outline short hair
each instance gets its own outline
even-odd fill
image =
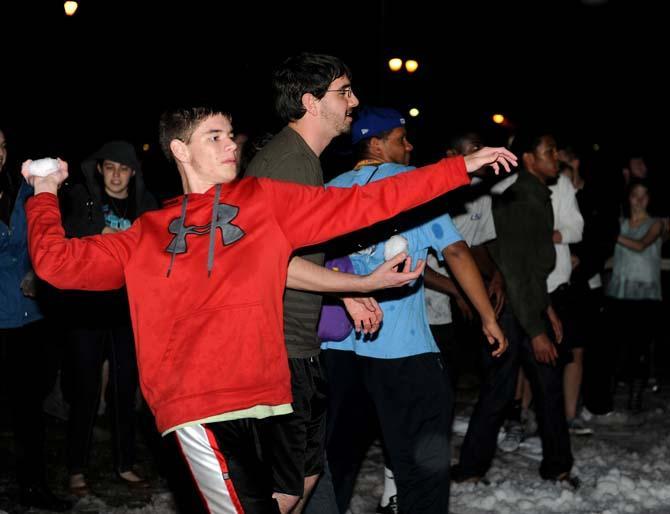
[[[382,132],[371,137],[367,137],[359,141],[354,147],[354,154],[357,160],[361,160],[365,158],[369,155],[369,149],[371,142],[373,138],[384,140],[387,140],[390,135],[396,127],[395,128]]]
[[[510,150],[520,159],[522,159],[524,153],[531,153],[535,151],[541,143],[543,137],[552,135],[552,131],[540,128],[527,128],[515,134],[510,146]]]
[[[302,103],[302,96],[306,93],[310,93],[318,99],[322,99],[331,83],[339,77],[345,76],[351,79],[351,72],[344,62],[334,56],[310,53],[302,53],[287,59],[274,71],[272,81],[275,98],[275,110],[278,117],[285,123],[301,119],[306,111]]]
[[[201,122],[213,116],[222,115],[231,121],[233,117],[226,111],[218,108],[207,106],[193,106],[195,107],[177,108],[171,109],[166,111],[161,115],[159,125],[159,140],[162,151],[168,160],[174,160],[170,148],[171,140],[177,139],[188,144],[194,131]]]
[[[464,155],[465,151],[465,147],[468,142],[474,143],[478,143],[480,147],[483,146],[482,139],[478,133],[474,131],[466,131],[450,138],[447,142],[447,151],[454,151],[458,155]]]

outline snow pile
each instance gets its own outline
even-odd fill
[[[512,454],[498,453],[486,477],[491,485],[466,483],[452,484],[450,511],[456,514],[482,514],[487,513],[506,514],[585,513],[620,514],[629,513],[668,514],[670,510],[670,440],[670,418],[662,408],[646,413],[644,425],[634,428],[599,428],[593,437],[571,437],[575,463],[572,473],[581,479],[583,485],[575,492],[568,485],[543,481],[539,476],[538,456],[522,449]],[[369,453],[360,475],[350,509],[351,514],[373,514],[383,489],[383,454],[376,444]],[[452,440],[453,455],[457,456],[462,437],[456,436]]]

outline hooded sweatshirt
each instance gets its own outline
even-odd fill
[[[65,190],[61,196],[61,208],[63,215],[63,224],[67,237],[80,237],[89,235],[100,234],[105,226],[105,219],[104,214],[105,200],[104,187],[101,174],[97,169],[97,164],[104,160],[108,160],[120,163],[129,167],[135,172],[129,183],[129,214],[132,218],[131,222],[145,212],[157,208],[158,204],[152,195],[146,190],[141,166],[134,149],[130,143],[123,141],[112,141],[105,144],[82,162],[81,169],[85,180],[83,184],[77,184]]]
[[[28,201],[29,246],[37,274],[57,287],[104,291],[126,285],[135,339],[141,387],[161,432],[188,422],[263,405],[277,406],[291,403],[290,379],[282,325],[282,300],[289,258],[295,249],[319,243],[388,218],[469,182],[462,158],[455,158],[368,185],[349,189],[312,187],[252,177],[213,187],[203,194],[189,194],[167,203],[162,210],[145,213],[126,232],[75,239],[65,239],[56,196],[44,193]]]

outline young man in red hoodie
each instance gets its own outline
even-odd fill
[[[55,192],[67,176],[67,163],[59,161],[59,170],[43,178],[30,176],[28,160],[21,171],[35,189],[35,197],[28,202],[29,246],[37,274],[59,288],[105,290],[127,286],[142,389],[162,433],[174,432],[209,512],[279,512],[272,494],[270,468],[262,457],[264,442],[256,430],[257,419],[290,412],[291,389],[282,329],[282,297],[285,285],[324,290],[321,270],[286,282],[289,257],[296,248],[316,244],[388,218],[469,182],[467,172],[489,165],[497,169],[517,162],[513,154],[502,148],[486,148],[465,158],[454,158],[360,188],[347,189],[310,187],[252,177],[239,180],[230,116],[220,111],[201,107],[170,111],[161,116],[160,139],[164,151],[176,161],[185,194],[138,218],[129,230],[115,234],[65,239]]]

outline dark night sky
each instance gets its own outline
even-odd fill
[[[81,0],[79,12],[72,19],[64,16],[61,1],[35,2],[24,0],[18,11],[10,11],[6,1],[1,6],[2,41],[0,125],[8,129],[16,152],[34,155],[57,154],[76,161],[109,138],[126,138],[139,145],[156,141],[158,115],[166,105],[190,100],[217,101],[231,108],[238,129],[257,131],[278,128],[273,118],[269,86],[270,69],[288,55],[303,50],[323,52],[341,56],[353,69],[355,90],[363,103],[389,105],[405,111],[415,105],[423,114],[411,123],[418,162],[437,156],[447,135],[466,126],[479,127],[493,139],[505,137],[487,121],[494,111],[504,112],[517,126],[538,120],[585,144],[599,143],[603,149],[619,151],[629,145],[659,156],[668,130],[652,131],[652,125],[664,125],[668,102],[663,94],[668,90],[666,36],[659,13],[640,7],[642,2],[610,2],[594,5],[569,0],[532,3],[543,7],[521,7],[518,2],[495,2],[495,9],[478,2],[405,1],[337,2],[274,2],[269,6],[253,2],[188,2],[169,8],[158,2]],[[390,74],[385,62],[394,55],[417,58],[422,66],[414,76]],[[8,24],[20,32],[18,37],[7,36]],[[162,167],[151,151],[146,158]]]

